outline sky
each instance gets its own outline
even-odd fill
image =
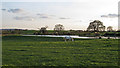
[[[2,6],[1,10],[0,11],[2,14],[2,27],[0,27],[0,28],[7,29],[5,28],[11,29],[9,28],[27,29],[37,29],[45,26],[49,26],[48,27],[49,30],[53,30],[56,24],[60,24],[64,25],[66,31],[67,30],[71,30],[69,29],[78,30],[86,30],[89,25],[89,23],[95,20],[100,20],[106,27],[111,26],[113,26],[113,29],[118,29],[118,4],[119,0],[78,0],[59,0],[61,1],[55,0],[25,0],[27,1],[22,0],[18,1],[19,0],[5,0],[0,3]]]

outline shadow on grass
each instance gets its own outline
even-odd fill
[[[8,50],[11,51],[28,51],[26,50]]]

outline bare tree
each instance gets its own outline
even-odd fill
[[[56,24],[54,28],[55,34],[61,34],[63,32],[60,32],[64,30],[64,26],[60,24]]]
[[[87,31],[105,31],[105,26],[102,24],[104,23],[98,20],[96,20],[92,22],[91,21],[87,29]]]
[[[64,26],[60,24],[56,24],[54,30],[56,31],[60,31],[64,30]]]
[[[108,26],[107,29],[107,31],[113,31],[113,27],[112,26]]]
[[[40,33],[44,34],[45,33],[48,31],[46,29],[49,27],[47,26],[44,27],[41,27],[40,29]]]

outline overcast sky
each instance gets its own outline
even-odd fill
[[[60,0],[58,3],[58,0],[26,0],[26,2],[23,0],[19,0],[22,2],[19,2],[15,0],[5,0],[3,1],[2,2],[2,7],[0,11],[1,13],[2,11],[2,28],[18,28],[35,29],[40,28],[44,26],[48,26],[48,29],[53,29],[55,25],[56,24],[60,24],[64,25],[65,29],[70,30],[68,29],[73,29],[82,30],[80,29],[86,30],[87,26],[88,28],[89,23],[95,20],[99,20],[103,22],[103,23],[106,27],[109,26],[113,26],[114,29],[118,29],[118,1],[120,0]],[[80,2],[77,2],[78,1]]]

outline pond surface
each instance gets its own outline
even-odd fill
[[[96,39],[100,37],[85,37],[74,35],[22,35],[25,36],[35,36],[48,37],[64,37],[69,36],[73,38],[77,38],[90,39]],[[109,38],[116,39],[120,39],[119,37],[111,37]],[[101,38],[107,39],[109,37],[103,37]]]

